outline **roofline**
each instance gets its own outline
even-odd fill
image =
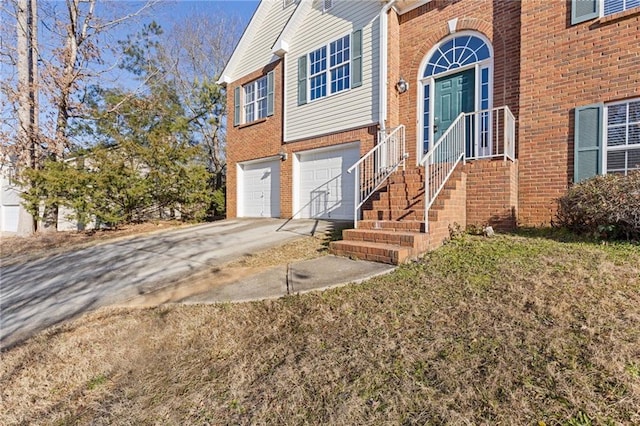
[[[216,83],[224,86],[233,81],[232,77],[240,55],[240,51],[244,50],[245,45],[249,43],[250,35],[252,28],[258,26],[258,21],[261,21],[265,19],[268,11],[265,0],[260,0],[260,2],[253,14],[249,22],[245,28],[237,44],[236,45],[230,58],[223,70],[220,77]]]
[[[272,47],[272,53],[281,57],[289,51],[290,41],[291,37],[294,35],[297,28],[303,22],[305,17],[312,6],[312,0],[301,0],[296,4],[296,9],[290,17],[280,34],[276,40]]]

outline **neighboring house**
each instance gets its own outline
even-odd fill
[[[229,217],[257,217],[354,219],[357,229],[344,232],[345,241],[331,244],[334,253],[396,263],[442,243],[452,226],[491,226],[506,229],[519,225],[548,224],[554,216],[557,200],[572,183],[600,173],[624,173],[640,168],[640,0],[509,1],[505,0],[395,0],[379,1],[327,0],[262,0],[219,81],[227,86],[229,119],[227,147],[227,211]]]
[[[0,165],[0,232],[16,234],[19,229],[19,222],[23,208],[21,205],[21,198],[18,190],[13,181],[13,169],[8,161]]]

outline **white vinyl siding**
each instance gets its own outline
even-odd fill
[[[292,13],[295,11],[296,7],[283,7],[283,3],[272,0],[268,0],[266,4],[270,6],[270,9],[260,28],[258,28],[249,46],[243,53],[233,73],[236,78],[249,74],[279,59],[279,58],[272,53],[272,47]]]
[[[379,90],[379,27],[378,14],[380,10],[380,4],[374,1],[350,2],[335,1],[330,13],[323,13],[322,4],[316,3],[296,32],[288,58],[299,58],[326,46],[341,35],[350,34],[357,30],[362,30],[362,72],[363,80],[361,86],[347,90],[343,93],[298,105],[298,61],[293,59],[288,60],[286,66],[286,91],[287,113],[285,120],[285,141],[291,141],[373,124],[377,122]]]

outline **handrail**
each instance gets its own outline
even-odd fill
[[[405,126],[401,125],[391,129],[381,130],[378,135],[379,143],[362,157],[352,166],[348,169],[348,173],[355,171],[354,226],[356,229],[359,216],[359,211],[363,205],[368,199],[381,185],[387,178],[401,166],[404,168],[406,158],[408,157],[405,147]]]
[[[459,163],[465,159],[466,123],[466,113],[461,113],[421,160],[419,164],[425,166],[425,179],[424,204],[425,212],[424,216],[425,224],[425,232],[429,231],[429,210],[451,175]]]
[[[469,130],[467,137],[469,138],[466,156],[467,159],[492,158],[497,158],[502,157],[505,161],[508,159],[515,161],[515,119],[508,106],[503,106],[494,108],[466,113],[466,125]]]

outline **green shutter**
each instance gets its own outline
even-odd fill
[[[234,121],[233,125],[237,127],[240,123],[240,87],[236,87],[234,91]]]
[[[576,108],[575,113],[574,154],[574,182],[576,183],[602,173],[603,143],[603,116],[604,104],[595,104]]]
[[[302,105],[307,103],[307,56],[305,55],[298,58],[298,105]]]
[[[351,87],[353,88],[361,86],[363,78],[362,71],[362,30],[357,30],[352,33],[352,38],[351,61],[352,65],[351,82]]]
[[[571,24],[573,25],[589,20],[599,17],[600,11],[600,0],[571,0]]]
[[[267,75],[267,116],[272,116],[274,113],[274,71],[270,71]]]

